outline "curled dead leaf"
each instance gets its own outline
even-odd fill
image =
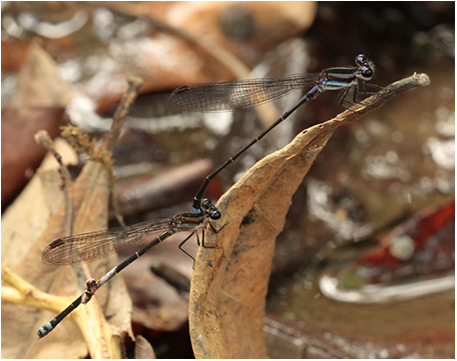
[[[268,358],[265,345],[263,330],[267,289],[276,238],[283,228],[292,197],[318,155],[334,132],[339,126],[348,124],[380,106],[397,93],[416,86],[428,85],[429,77],[423,74],[416,75],[392,84],[377,94],[326,122],[304,130],[292,142],[282,149],[266,157],[253,166],[231,189],[222,196],[217,206],[223,216],[214,227],[220,232],[213,232],[208,228],[206,244],[217,245],[216,248],[200,248],[196,261],[191,287],[189,311],[190,334],[196,358]]]

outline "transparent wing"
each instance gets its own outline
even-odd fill
[[[42,259],[44,263],[55,265],[70,265],[91,262],[109,255],[115,252],[135,244],[147,238],[150,239],[165,231],[169,230],[170,224],[170,218],[144,222],[129,226],[86,233],[60,238],[52,242],[42,251]]]
[[[227,111],[235,109],[242,109],[252,107],[272,100],[285,95],[291,91],[309,86],[313,86],[319,74],[309,74],[307,75],[291,75],[280,78],[269,79],[268,78],[241,80],[226,82],[207,83],[181,87],[173,91],[168,102],[170,108],[176,110],[208,112],[215,111]]]

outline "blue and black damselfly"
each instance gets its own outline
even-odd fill
[[[342,90],[340,97],[342,104],[346,99],[350,90],[354,90],[353,103],[358,93],[367,94],[365,82],[371,80],[374,74],[374,65],[364,54],[355,57],[355,67],[334,67],[326,69],[317,74],[291,75],[280,78],[270,79],[265,78],[200,84],[180,87],[171,94],[169,104],[175,109],[187,111],[207,112],[218,111],[224,111],[249,108],[275,99],[295,90],[310,86],[311,88],[297,103],[284,113],[273,123],[254,139],[207,176],[194,198],[193,207],[196,213],[200,213],[202,197],[211,180],[220,172],[279,124],[286,119],[303,104],[325,91],[332,90]]]
[[[145,253],[152,247],[163,241],[178,232],[192,231],[193,232],[180,243],[179,248],[191,257],[182,247],[185,242],[208,224],[209,220],[217,220],[222,216],[211,202],[205,198],[202,202],[202,212],[198,214],[194,213],[181,213],[169,218],[144,222],[124,227],[92,232],[61,238],[54,241],[45,248],[42,253],[43,262],[53,265],[75,265],[94,261],[126,248],[147,240],[152,240],[117,266],[113,268],[97,281],[92,280],[86,284],[88,289],[63,311],[52,320],[39,329],[37,333],[40,338],[45,336],[50,332],[69,314],[82,303],[87,303],[96,291],[118,273]],[[204,246],[204,233],[201,240]]]

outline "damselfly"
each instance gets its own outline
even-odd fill
[[[124,261],[112,269],[97,281],[88,282],[89,288],[62,312],[49,322],[39,329],[37,333],[40,338],[45,336],[50,332],[69,314],[82,303],[86,303],[98,289],[126,267],[154,246],[178,232],[191,231],[192,233],[180,243],[179,248],[191,257],[181,246],[200,229],[204,228],[210,220],[218,220],[221,215],[210,200],[205,199],[201,202],[202,212],[198,214],[194,213],[181,213],[166,219],[145,222],[121,228],[116,228],[86,233],[57,239],[47,246],[42,253],[42,258],[45,263],[55,265],[74,265],[93,261],[107,256],[115,252],[149,239],[153,238],[151,241]],[[204,233],[201,240],[204,246]]]
[[[355,67],[334,67],[326,69],[317,74],[299,75],[292,75],[274,79],[260,79],[240,80],[227,82],[207,83],[181,87],[173,91],[168,102],[172,108],[187,111],[209,112],[214,111],[224,111],[247,108],[264,103],[285,95],[289,92],[309,86],[313,86],[302,98],[259,135],[207,176],[194,198],[193,206],[195,213],[200,213],[202,198],[211,180],[220,172],[273,129],[292,114],[301,105],[324,91],[333,90],[342,90],[341,103],[345,99],[351,89],[354,89],[354,100],[361,87],[361,93],[365,93],[365,82],[371,80],[374,74],[374,65],[364,54],[355,57]]]

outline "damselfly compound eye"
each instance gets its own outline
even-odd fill
[[[373,77],[374,73],[373,69],[370,67],[363,67],[361,71],[361,73],[362,77],[366,80],[370,80]]]
[[[355,59],[355,60],[356,65],[360,65],[359,66],[368,64],[368,57],[363,54],[359,54]]]

